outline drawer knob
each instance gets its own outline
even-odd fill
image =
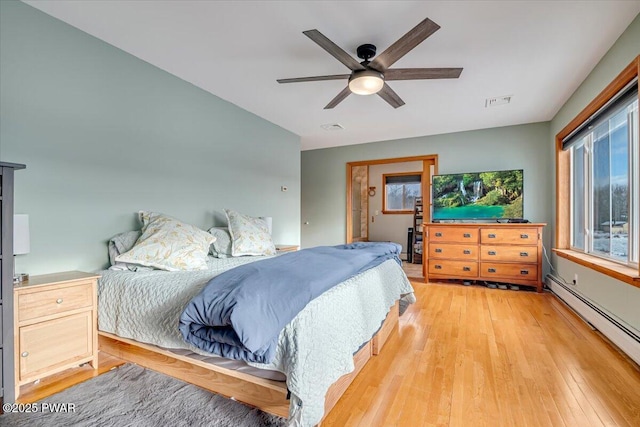
[[[463,269],[463,271],[471,271],[471,268],[467,266],[464,266]]]
[[[440,248],[436,248],[435,251],[435,253],[442,253],[442,249]]]
[[[520,273],[522,275],[528,275],[529,271],[527,270],[521,270]]]
[[[488,272],[490,273],[494,273],[496,272],[495,268],[488,268]]]
[[[523,239],[528,239],[529,237],[529,235],[527,234],[522,234],[519,236]]]
[[[435,265],[434,268],[437,269],[442,269],[442,266],[440,265]]]
[[[494,255],[496,255],[496,251],[488,251],[488,255],[496,256]]]
[[[25,351],[21,353],[22,358],[23,357],[26,357],[30,354],[26,351]]]
[[[490,233],[489,235],[488,233],[488,238],[496,238],[496,235],[492,233]]]
[[[436,232],[435,235],[437,237],[442,237],[442,233],[440,232]]]
[[[467,254],[465,255],[471,254],[471,251],[469,250],[463,250],[463,254]]]
[[[471,234],[469,233],[465,233],[464,232],[463,237],[468,238],[472,237],[471,236]]]
[[[520,256],[525,257],[527,257],[529,255],[528,252],[520,252]]]
[[[57,304],[61,304],[63,303],[63,299],[62,298],[58,298],[56,301]]]

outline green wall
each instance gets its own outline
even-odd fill
[[[509,169],[524,169],[524,214],[530,221],[551,223],[551,202],[549,193],[554,181],[551,166],[549,162],[551,148],[547,144],[549,133],[549,122],[480,130],[363,144],[302,152],[302,245],[306,247],[320,245],[344,243],[346,232],[346,162],[434,154],[438,155],[439,173],[451,173]],[[548,226],[545,230],[545,242],[550,243],[550,232]]]
[[[634,20],[551,121],[549,146],[555,151],[555,135],[586,107],[640,52],[640,16],[637,16]],[[574,289],[583,296],[640,333],[640,288],[621,282],[562,258],[558,258],[554,256],[553,261],[560,275],[566,280],[571,282],[577,273],[579,282]],[[553,213],[555,222],[555,186],[553,186]],[[555,157],[550,157],[549,161],[555,166]]]
[[[20,2],[0,0],[0,160],[27,164],[27,169],[16,173],[16,213],[30,214],[31,254],[17,257],[17,270],[36,274],[75,269],[96,271],[108,263],[106,241],[117,232],[138,228],[135,212],[142,209],[160,211],[204,228],[220,223],[222,208],[233,208],[252,215],[273,216],[275,241],[285,243],[298,243],[300,239],[300,142],[299,137],[116,48]],[[289,187],[287,192],[279,191],[282,185]]]

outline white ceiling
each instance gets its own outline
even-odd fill
[[[88,33],[302,137],[303,150],[543,121],[550,120],[640,11],[640,1],[244,1],[75,1],[25,1],[25,2]],[[461,78],[449,80],[395,81],[388,83],[407,104],[395,110],[378,96],[350,96],[333,110],[323,110],[324,106],[346,86],[346,81],[326,81],[280,85],[275,79],[331,74],[348,74],[348,69],[301,33],[305,30],[317,29],[353,56],[358,45],[365,43],[376,44],[379,54],[427,16],[442,28],[397,62],[393,67],[464,67]],[[485,109],[485,98],[513,94],[512,104]],[[339,122],[345,129],[341,131],[324,131],[320,125]]]

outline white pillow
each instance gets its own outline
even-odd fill
[[[215,241],[215,237],[208,233],[194,226],[187,224],[168,216],[154,212],[140,211],[139,216],[143,224],[141,236],[131,250],[116,257],[116,261],[142,265],[168,271],[191,270],[203,270],[207,268],[206,260],[210,245]]]
[[[229,232],[231,236],[232,246],[232,256],[237,256],[250,255],[254,256],[267,255],[275,255],[276,251],[275,246],[272,240],[267,222],[264,218],[257,218],[242,214],[233,210],[225,209],[225,213],[227,217]]]

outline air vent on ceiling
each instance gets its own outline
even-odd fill
[[[330,124],[325,124],[321,125],[321,128],[328,131],[334,131],[343,130],[344,128],[343,126],[337,123],[334,123]]]
[[[491,107],[495,106],[508,104],[511,102],[513,95],[506,95],[504,96],[494,97],[486,99],[485,107]]]

